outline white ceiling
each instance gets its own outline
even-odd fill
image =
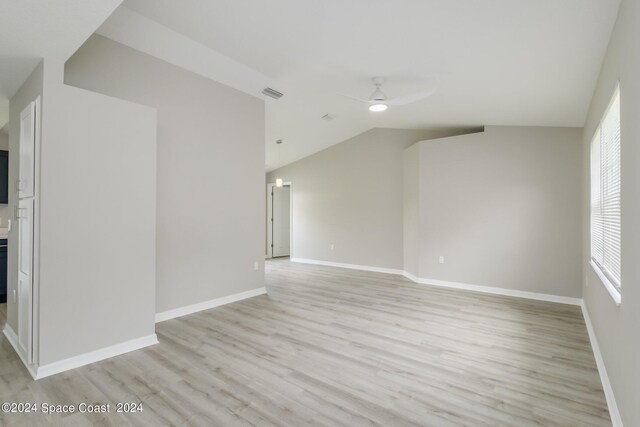
[[[284,138],[280,163],[284,164],[320,150],[373,127],[416,128],[455,125],[519,125],[582,126],[618,8],[619,0],[395,0],[324,0],[320,1],[278,0],[213,1],[209,0],[124,0],[127,7],[238,62],[254,69],[272,81],[273,87],[286,94],[280,101],[267,101],[267,163],[269,170],[278,163],[274,140]],[[336,94],[342,93],[365,98],[373,91],[369,77],[386,76],[386,95],[394,96],[437,84],[437,94],[423,101],[377,114],[368,112],[364,106]],[[319,118],[328,111],[338,117],[329,123]]]
[[[47,57],[64,61],[76,51],[80,46],[100,25],[123,0],[1,0],[0,5],[0,129],[8,119],[8,109],[1,107],[5,105],[7,99],[11,98],[42,58]]]
[[[125,5],[99,30],[114,39],[254,95],[262,86],[269,85],[286,94],[280,101],[267,100],[267,169],[288,163],[374,127],[424,128],[437,126],[508,125],[582,126],[620,0],[340,0],[252,0],[234,1],[212,0],[125,0]],[[0,4],[0,98],[10,97],[42,56],[69,57],[118,4],[120,0],[3,0]],[[373,91],[369,78],[378,75],[388,78],[383,90],[392,97],[437,84],[437,94],[417,103],[376,114],[367,111],[366,106],[336,95],[340,93],[365,98]],[[275,139],[285,139],[278,162]],[[337,117],[329,123],[319,118],[327,112]]]

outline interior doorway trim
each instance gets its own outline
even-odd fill
[[[265,258],[268,259],[272,258],[273,250],[272,251],[273,235],[273,231],[271,217],[272,219],[273,206],[272,191],[276,184],[274,183],[268,183],[267,185],[266,200],[267,198],[266,221],[267,236],[266,245],[266,251]],[[289,181],[283,182],[283,186],[288,186],[290,190],[289,211],[290,209],[290,226],[289,239],[290,257],[294,257],[293,237],[294,227],[293,205],[294,203],[294,194],[292,182]]]

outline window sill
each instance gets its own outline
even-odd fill
[[[591,259],[590,264],[592,268],[597,275],[604,286],[614,301],[617,307],[621,305],[621,293],[610,281],[601,270],[599,266]]]

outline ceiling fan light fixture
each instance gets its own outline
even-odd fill
[[[369,106],[369,110],[373,112],[381,112],[387,110],[388,106],[386,104],[382,103],[376,103]]]
[[[370,101],[375,102],[384,102],[387,98],[385,94],[381,91],[379,87],[378,86],[372,95],[371,94]]]

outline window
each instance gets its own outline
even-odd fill
[[[621,284],[621,174],[620,157],[621,149],[620,126],[620,92],[618,87],[615,91],[608,107],[596,131],[591,144],[591,264],[617,303],[620,302]]]

